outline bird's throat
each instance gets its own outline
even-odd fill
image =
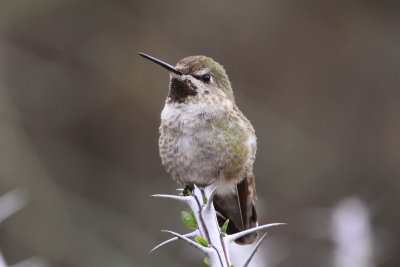
[[[182,80],[177,78],[173,78],[171,81],[170,85],[170,89],[168,97],[170,103],[174,103],[176,102],[181,103],[185,102],[186,98],[190,96],[196,96],[197,94],[196,90],[194,88],[195,85],[189,80],[185,80],[185,81]]]

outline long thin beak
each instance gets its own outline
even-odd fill
[[[183,75],[184,73],[178,70],[173,66],[160,60],[146,54],[141,52],[138,52],[138,54],[147,59],[156,63],[170,71],[171,71],[179,75]]]

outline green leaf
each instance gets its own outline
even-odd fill
[[[229,223],[229,219],[227,219],[223,225],[221,229],[221,232],[226,234],[228,225]]]
[[[182,220],[186,226],[193,229],[197,229],[198,227],[198,225],[195,217],[193,211],[189,213],[190,212],[182,211],[181,214]]]
[[[204,261],[203,261],[207,266],[211,266],[209,262],[208,258],[204,258]]]
[[[195,238],[196,242],[202,246],[207,247],[209,246],[208,243],[204,238],[198,236],[196,237]]]
[[[208,199],[204,194],[203,197],[203,203],[206,204],[207,204],[208,200]]]

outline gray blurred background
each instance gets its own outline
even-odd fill
[[[255,127],[258,138],[258,151],[255,170],[259,199],[257,204],[261,223],[286,222],[289,226],[273,229],[259,252],[266,266],[320,266],[345,267],[400,266],[399,242],[400,234],[400,92],[400,1],[320,1],[294,0],[216,1],[44,0],[2,0],[0,4],[0,196],[14,189],[26,190],[29,204],[0,225],[0,250],[10,266],[31,257],[38,257],[49,266],[203,266],[201,255],[183,243],[171,244],[149,255],[148,250],[170,236],[159,230],[187,231],[180,220],[180,211],[187,208],[174,202],[150,198],[153,193],[174,193],[176,186],[161,166],[157,146],[159,118],[168,89],[168,72],[140,57],[135,52],[142,51],[173,64],[183,57],[200,54],[210,56],[225,66],[232,82],[238,105]],[[339,257],[353,259],[353,264],[343,263]]]

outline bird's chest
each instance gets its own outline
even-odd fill
[[[207,184],[213,179],[217,179],[221,175],[228,179],[235,179],[239,177],[248,158],[249,154],[249,142],[245,131],[239,122],[232,119],[233,115],[229,107],[198,104],[193,107],[181,105],[166,105],[161,116],[161,120],[159,146],[161,159],[163,164],[174,179],[185,183],[193,181],[199,184],[203,183]]]
[[[215,108],[199,104],[194,106],[174,105],[166,105],[161,116],[159,147],[161,159],[168,172],[177,180],[187,182],[187,177],[191,177],[191,179],[196,179],[197,184],[202,182],[205,184],[209,183],[211,178],[215,178],[221,167],[221,163],[223,158],[217,145],[217,137],[214,132],[213,123],[217,117],[223,117],[226,110]]]
[[[195,105],[191,107],[186,105],[167,105],[164,109],[161,116],[160,135],[159,145],[161,153],[165,152],[169,157],[178,158],[182,158],[192,163],[193,158],[201,158],[204,160],[216,153],[214,146],[215,140],[213,134],[213,121],[216,111],[210,111],[210,109],[202,105]]]

